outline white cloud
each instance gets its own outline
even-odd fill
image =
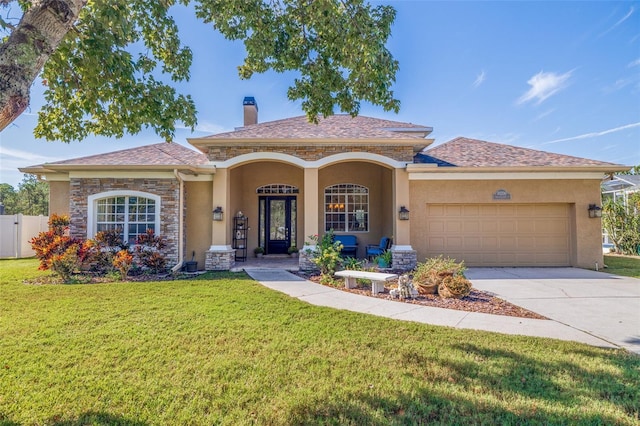
[[[542,71],[530,78],[527,82],[531,87],[529,90],[518,99],[517,104],[521,104],[536,99],[536,104],[540,104],[548,98],[566,87],[567,83],[573,72],[572,70],[564,74],[559,75],[552,72],[544,72]]]
[[[612,26],[598,36],[599,37],[601,37],[613,30],[627,20],[634,12],[634,7],[631,7],[628,13],[623,17],[619,20]]]
[[[42,163],[47,162],[58,161],[60,158],[55,158],[32,153],[31,152],[19,150],[8,148],[5,146],[0,146],[0,157],[9,157],[24,161],[38,162]],[[3,166],[5,163],[3,159]]]
[[[472,85],[474,88],[478,87],[484,82],[486,78],[486,74],[484,70],[481,71],[481,72],[476,78]]]
[[[557,109],[553,108],[543,112],[534,118],[533,122],[536,122],[549,115],[553,113]]]
[[[622,126],[597,132],[593,132],[571,137],[554,140],[543,143],[541,145],[555,144],[556,143],[584,139],[597,137],[637,127],[640,127],[640,122],[636,122]]]
[[[640,58],[639,58],[629,63],[627,67],[629,68],[637,66],[640,66]]]

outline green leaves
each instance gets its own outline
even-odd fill
[[[177,93],[173,87],[155,76],[168,75],[172,81],[188,81],[192,55],[189,48],[181,46],[176,23],[168,13],[168,7],[174,3],[139,0],[114,2],[97,0],[88,3],[82,11],[79,21],[47,63],[43,72],[43,79],[48,87],[45,93],[47,103],[39,113],[39,123],[35,130],[36,136],[63,141],[80,140],[91,134],[120,137],[127,133],[136,134],[144,127],[150,127],[167,141],[173,140],[177,121],[193,128],[196,123],[196,109],[191,97]]]
[[[36,136],[63,141],[80,140],[91,134],[118,137],[149,127],[166,140],[173,139],[178,121],[193,129],[196,123],[196,108],[190,96],[177,93],[171,82],[189,81],[192,51],[181,44],[177,26],[169,11],[175,0],[90,0],[82,11],[78,22],[46,64],[42,76],[47,88],[45,93],[46,105],[39,114],[39,123],[35,130]],[[385,46],[395,17],[395,10],[388,6],[373,7],[360,0],[287,0],[277,1],[255,0],[198,0],[195,14],[231,40],[243,39],[248,56],[238,68],[240,78],[249,79],[254,73],[298,71],[299,75],[287,92],[289,99],[302,101],[302,107],[312,122],[320,115],[332,115],[335,107],[352,115],[358,115],[361,100],[382,106],[385,111],[398,111],[400,106],[391,89],[399,65]]]
[[[616,250],[623,254],[632,255],[637,255],[640,248],[640,193],[631,193],[626,201],[620,198],[616,200],[608,199],[603,203],[602,220],[603,228],[614,243]]]
[[[244,39],[247,55],[244,62],[239,68],[239,77],[247,79],[255,73],[261,73],[271,69],[277,72],[296,70],[301,73],[287,93],[290,100],[302,100],[302,106],[311,121],[316,121],[319,114],[326,116],[333,114],[335,105],[343,112],[357,115],[362,100],[382,106],[386,111],[399,111],[400,102],[393,98],[392,86],[399,65],[385,46],[391,31],[391,26],[395,18],[395,10],[388,6],[371,7],[360,0],[347,1],[327,0],[306,1],[302,0],[287,0],[279,2],[220,0],[202,0],[197,7],[197,15],[211,23],[229,39]]]

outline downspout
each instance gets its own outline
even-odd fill
[[[174,174],[179,182],[179,203],[180,211],[178,219],[179,219],[178,232],[178,263],[170,270],[174,273],[181,269],[183,265],[184,261],[184,255],[183,238],[184,232],[183,228],[184,206],[184,182],[179,173],[177,169],[174,169]]]

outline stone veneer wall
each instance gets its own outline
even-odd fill
[[[394,270],[409,271],[415,269],[417,265],[417,251],[413,250],[398,250],[392,249],[393,260],[392,263],[392,267]]]
[[[89,178],[75,178],[70,181],[70,235],[79,238],[87,238],[87,208],[88,196],[109,191],[137,191],[149,193],[161,197],[160,226],[159,234],[165,238],[167,243],[164,253],[167,257],[169,266],[175,265],[178,261],[178,247],[179,225],[178,217],[180,213],[179,200],[179,182],[175,179],[143,179]]]
[[[312,255],[309,253],[315,250],[316,246],[311,246],[305,245],[299,252],[299,260],[298,262],[300,271],[310,273],[315,272],[319,272],[319,268],[312,260]]]
[[[414,155],[413,146],[377,145],[324,145],[306,145],[302,140],[299,144],[275,145],[233,146],[215,146],[209,147],[208,156],[211,161],[224,161],[245,154],[257,152],[274,152],[288,154],[309,161],[313,161],[321,159],[328,156],[348,152],[364,152],[382,155],[399,161],[412,162]]]
[[[206,252],[205,266],[205,270],[210,271],[227,271],[235,267],[235,249],[230,249],[228,250],[210,250]]]

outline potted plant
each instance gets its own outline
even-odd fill
[[[438,287],[438,293],[441,297],[448,298],[460,298],[465,297],[469,295],[472,287],[471,282],[467,280],[464,276],[460,275],[454,276],[449,276],[442,280],[442,283]]]
[[[288,253],[291,257],[295,257],[298,255],[298,251],[299,251],[295,245],[293,245],[288,248]]]
[[[391,266],[393,257],[392,253],[390,250],[386,250],[381,254],[377,256],[376,255],[375,261],[381,269],[382,268],[388,268]]]
[[[259,246],[254,249],[254,254],[255,254],[257,258],[262,258],[264,254],[265,251],[263,247]]]

